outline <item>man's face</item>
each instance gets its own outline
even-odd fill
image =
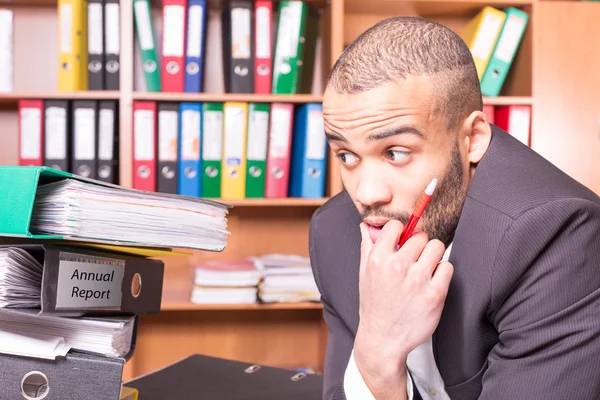
[[[432,82],[426,77],[415,76],[365,92],[351,95],[340,94],[327,87],[323,101],[325,128],[329,143],[339,162],[343,184],[369,228],[371,239],[376,240],[383,225],[390,219],[396,219],[406,224],[418,199],[432,178],[438,177],[437,188],[416,229],[425,231],[430,239],[437,238],[447,245],[451,242],[459,217],[468,186],[469,166],[466,156],[462,154],[458,132],[448,132],[445,118],[435,107]]]

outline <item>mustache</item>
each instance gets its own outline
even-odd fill
[[[396,220],[400,221],[403,225],[407,224],[410,217],[410,213],[400,212],[394,212],[386,210],[379,208],[366,208],[360,212],[361,218],[363,220],[369,217],[386,218],[384,219]]]

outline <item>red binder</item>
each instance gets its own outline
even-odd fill
[[[282,198],[287,197],[288,193],[293,125],[294,105],[287,103],[272,103],[271,106],[269,136],[268,150],[266,164],[267,173],[265,187],[265,198]]]
[[[526,145],[530,146],[531,105],[509,105],[507,106],[497,106],[495,109],[495,115],[496,125],[510,134]]]
[[[21,99],[18,103],[19,116],[18,121],[18,129],[19,165],[24,166],[32,165],[35,166],[43,166],[43,148],[44,126],[44,107],[43,100],[39,100],[35,99],[31,100]]]
[[[273,30],[273,2],[270,0],[256,0],[254,8],[255,17],[254,15],[255,43],[254,50],[255,54],[254,61],[254,74],[255,93],[260,94],[271,94],[272,74]]]
[[[157,140],[156,117],[157,104],[152,101],[133,101],[133,188],[148,191],[156,191],[156,144]]]
[[[186,17],[187,0],[162,0],[162,19],[163,23],[162,44],[161,77],[161,87],[163,92],[184,92],[185,47]]]
[[[495,124],[495,109],[493,105],[489,105],[489,104],[483,106],[483,109],[484,115],[485,113],[489,124]]]

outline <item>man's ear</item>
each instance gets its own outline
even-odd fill
[[[463,126],[464,130],[464,138],[466,145],[467,161],[472,164],[477,164],[482,158],[486,152],[491,141],[491,127],[484,112],[478,111],[473,111],[465,121]]]

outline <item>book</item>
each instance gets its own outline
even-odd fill
[[[74,179],[63,179],[43,184],[38,187],[31,216],[30,232],[35,235],[55,235],[92,240],[116,242],[133,245],[140,244],[161,247],[202,249],[212,251],[220,251],[225,247],[228,236],[226,216],[228,212],[226,205],[216,202],[183,196],[123,189],[116,187],[105,186]]]

